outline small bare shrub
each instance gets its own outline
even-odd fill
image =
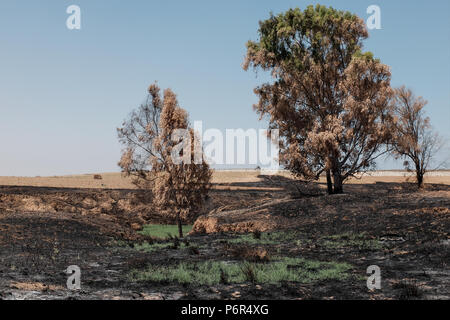
[[[178,249],[180,245],[180,241],[178,237],[177,238],[176,236],[172,238],[172,244],[171,248],[174,249]]]
[[[251,283],[256,283],[257,281],[257,270],[256,270],[254,265],[250,263],[246,262],[241,266],[241,270],[246,280],[247,281]]]
[[[197,247],[192,246],[190,247],[189,248],[189,253],[192,255],[198,255],[200,253]]]
[[[103,179],[101,175],[97,174],[96,173],[93,177],[94,180],[102,180]]]
[[[261,239],[261,231],[259,230],[255,230],[253,233],[253,238],[255,239],[259,239],[257,240]]]
[[[224,284],[225,285],[229,283],[228,276],[228,275],[221,267],[220,272],[220,284]]]
[[[408,280],[404,280],[400,282],[393,285],[394,290],[395,289],[399,289],[400,291],[398,295],[398,298],[402,300],[407,300],[415,298],[419,298],[422,294],[422,291],[420,287],[415,281]]]

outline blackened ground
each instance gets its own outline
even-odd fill
[[[144,240],[133,232],[132,224],[142,222],[164,222],[145,205],[139,202],[139,191],[61,189],[14,187],[0,188],[0,298],[7,299],[450,299],[449,267],[450,189],[449,185],[428,185],[426,190],[417,190],[410,184],[387,183],[346,185],[346,194],[329,196],[323,194],[299,195],[287,187],[283,177],[274,183],[273,179],[265,185],[273,190],[265,190],[261,184],[232,184],[213,190],[208,207],[213,213],[231,217],[241,210],[250,227],[260,220],[262,226],[274,226],[269,232],[284,232],[291,235],[272,243],[256,242],[253,246],[260,247],[273,256],[299,257],[321,261],[347,262],[352,267],[346,280],[321,281],[306,284],[285,282],[277,284],[219,284],[211,286],[188,285],[166,282],[133,282],[129,277],[131,270],[144,270],[150,265],[174,265],[182,261],[227,261],[241,258],[230,255],[240,244],[241,235],[232,233],[195,234],[188,237],[190,245],[199,249],[194,250],[184,247],[173,249],[169,247],[149,252],[135,250],[134,246]],[[82,290],[78,292],[67,291],[65,270],[70,265],[78,265],[81,269]],[[369,265],[378,265],[382,272],[382,290],[369,291],[366,286],[366,270]],[[226,223],[234,225],[231,218]]]

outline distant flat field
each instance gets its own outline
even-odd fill
[[[119,173],[101,173],[102,180],[94,179],[94,174],[71,175],[63,176],[41,177],[0,177],[0,185],[7,186],[26,186],[45,187],[68,188],[96,188],[119,189],[134,189],[135,187],[132,183],[130,178],[125,177]],[[263,182],[262,176],[272,174],[267,172],[255,170],[223,170],[223,171],[214,171],[212,183],[217,184],[231,184],[240,183]],[[401,171],[381,171],[374,172],[370,175],[365,175],[360,179],[352,178],[346,182],[350,184],[372,184],[378,182],[400,182],[413,181],[413,177],[408,177],[406,173]],[[441,171],[437,172],[433,172],[426,176],[425,183],[444,184],[450,185],[450,171]],[[281,175],[287,177],[291,177],[289,173],[281,170],[277,175]],[[324,182],[324,178],[320,178],[320,182]]]

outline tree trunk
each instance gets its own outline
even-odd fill
[[[416,175],[417,182],[418,188],[423,188],[424,176],[421,172],[417,172]]]
[[[424,171],[421,165],[420,161],[415,161],[416,177],[418,188],[423,188],[424,176]]]
[[[331,177],[331,173],[330,170],[327,170],[326,172],[327,186],[327,190],[329,195],[333,194],[333,186]]]
[[[177,216],[177,220],[176,218],[178,227],[179,238],[183,238],[182,222],[181,221],[180,215],[178,212]]]
[[[334,184],[334,193],[337,194],[342,194],[343,192],[343,187],[342,178],[340,174],[341,173],[336,172],[334,174],[333,172]]]

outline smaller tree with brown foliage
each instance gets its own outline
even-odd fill
[[[133,177],[133,182],[140,188],[151,190],[153,203],[167,216],[175,218],[178,226],[179,236],[183,238],[182,221],[193,218],[203,204],[209,190],[212,172],[204,159],[198,138],[189,124],[187,112],[179,106],[175,94],[169,89],[165,89],[163,99],[160,95],[160,89],[155,83],[149,87],[149,95],[145,103],[137,110],[132,112],[130,116],[118,130],[119,140],[125,147],[119,165],[127,176]]]
[[[442,146],[441,138],[432,130],[429,117],[426,117],[423,109],[428,102],[421,97],[416,97],[411,90],[403,86],[395,90],[394,103],[395,116],[392,145],[394,157],[397,159],[401,158],[405,159],[404,166],[409,171],[413,171],[410,167],[410,161],[412,162],[416,176],[416,181],[419,188],[423,187],[425,173],[428,171],[433,158]]]

